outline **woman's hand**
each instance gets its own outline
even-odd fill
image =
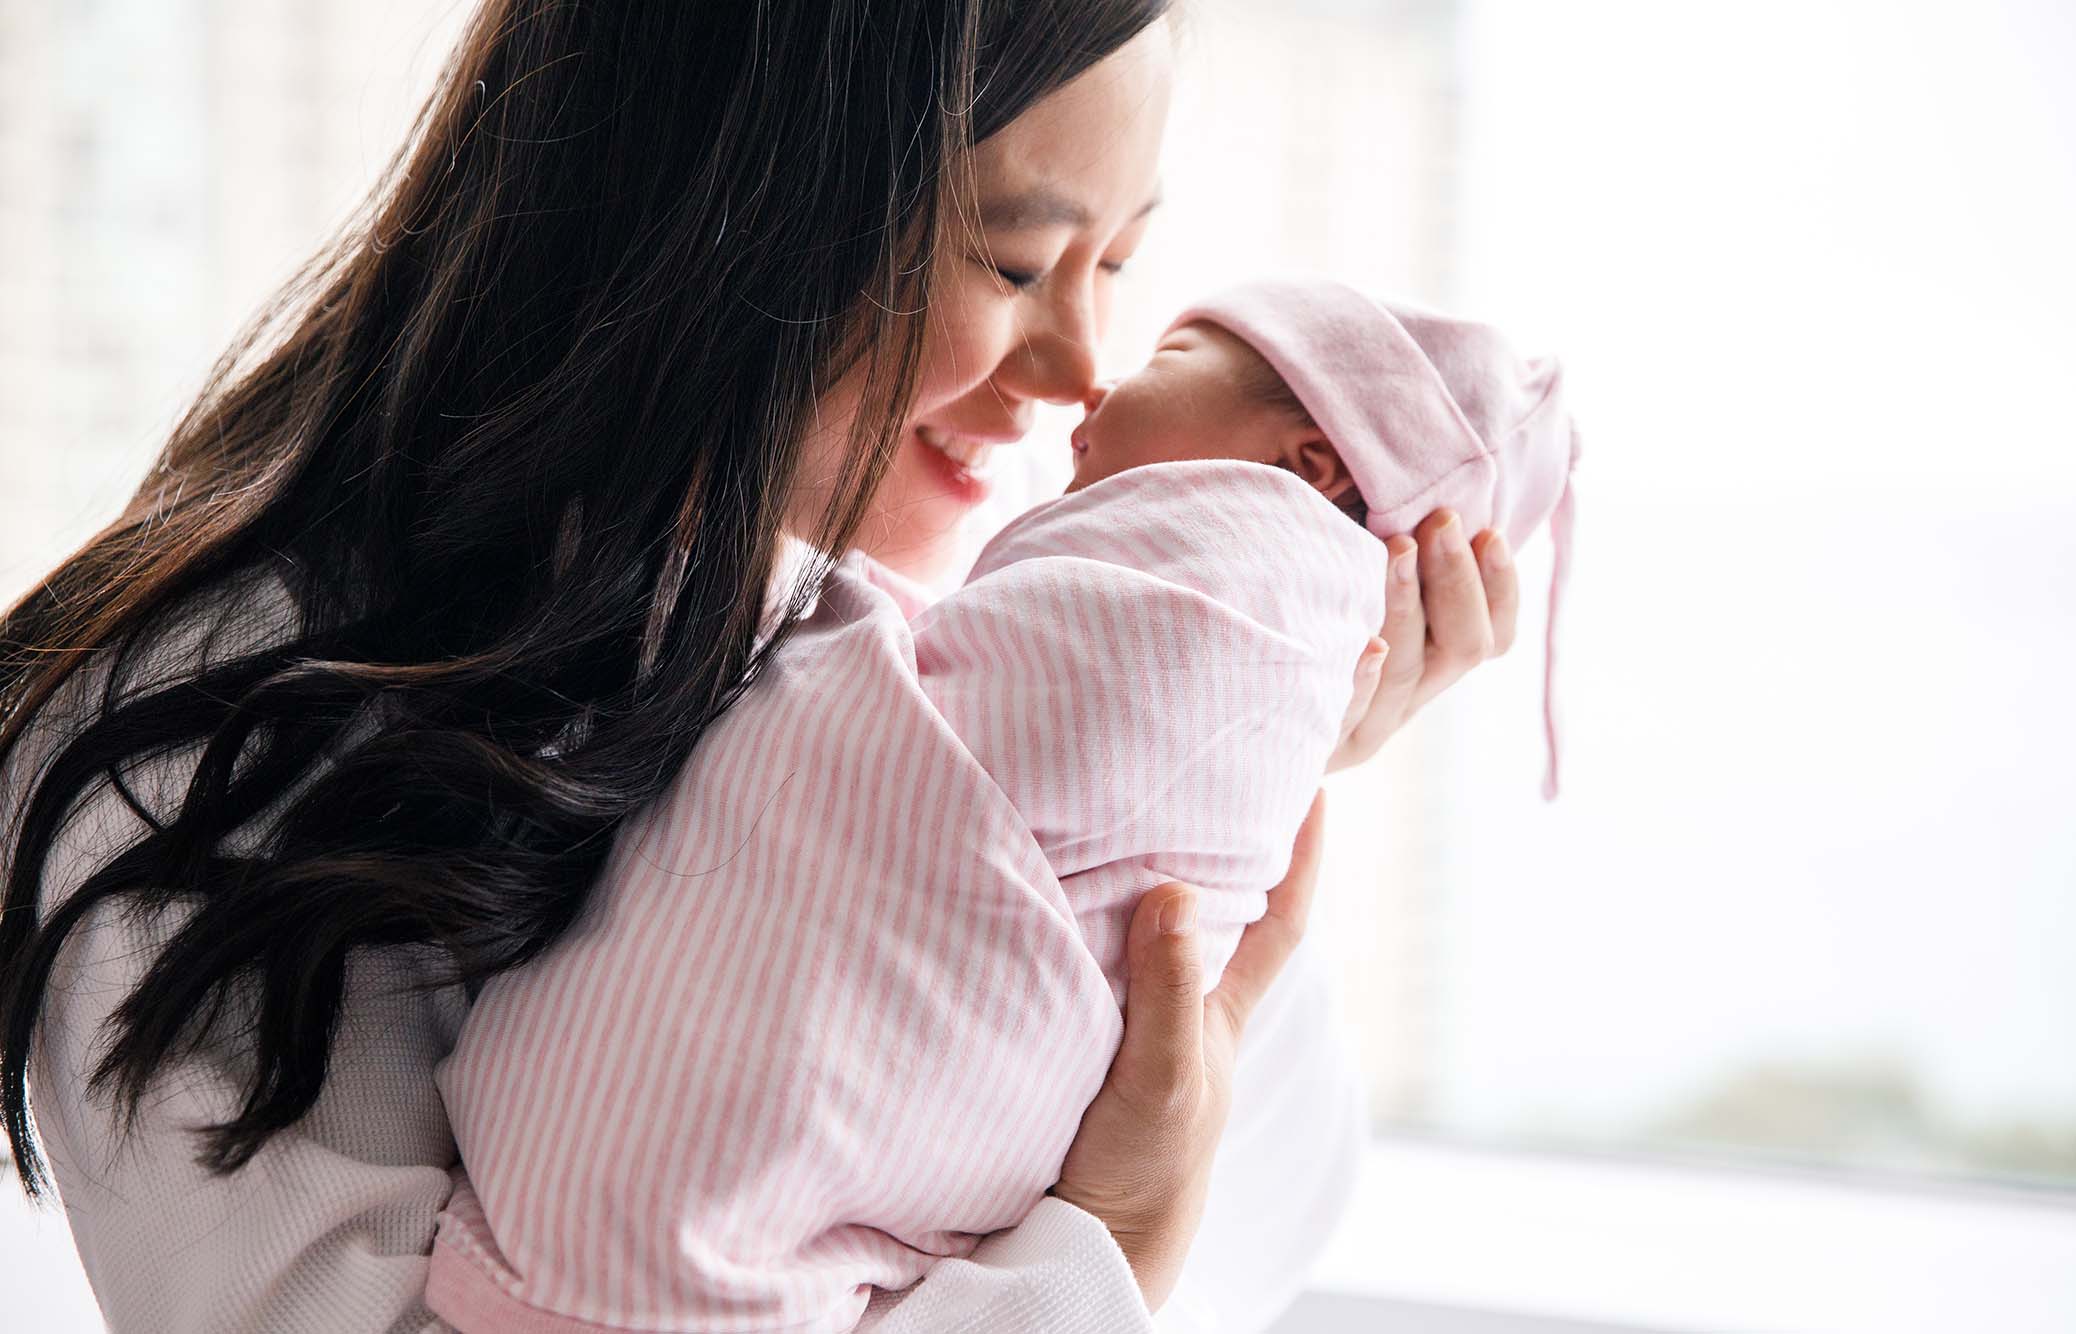
[[[1506,652],[1513,642],[1519,601],[1517,576],[1506,541],[1496,530],[1486,529],[1466,542],[1462,523],[1454,511],[1435,510],[1415,528],[1413,536],[1399,535],[1389,539],[1390,567],[1385,625],[1358,662],[1354,692],[1344,724],[1342,741],[1328,762],[1328,772],[1356,765],[1372,756],[1419,708],[1483,660]]]
[[[1193,924],[1197,891],[1185,884],[1163,884],[1141,896],[1128,936],[1128,990],[1123,1039],[1103,1086],[1087,1109],[1051,1193],[1099,1217],[1108,1227],[1130,1263],[1150,1311],[1159,1309],[1173,1287],[1201,1219],[1215,1150],[1229,1113],[1232,1075],[1241,1033],[1255,1005],[1280,971],[1304,931],[1316,882],[1324,814],[1324,794],[1316,797],[1297,838],[1289,871],[1269,896],[1266,915],[1247,927],[1215,990],[1204,996],[1200,950]]]

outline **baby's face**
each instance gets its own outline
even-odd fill
[[[1246,342],[1215,324],[1191,323],[1164,334],[1148,364],[1101,395],[1072,436],[1075,470],[1069,492],[1126,469],[1155,462],[1194,459],[1244,459],[1267,463],[1281,462],[1289,447],[1290,429],[1280,413],[1250,397],[1243,389],[1250,371],[1264,367],[1261,357]]]

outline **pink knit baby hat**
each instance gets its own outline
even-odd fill
[[[1402,303],[1376,300],[1331,279],[1289,278],[1243,283],[1181,312],[1169,329],[1202,320],[1218,324],[1249,342],[1284,379],[1342,457],[1368,508],[1368,527],[1381,539],[1408,532],[1429,512],[1445,506],[1458,512],[1468,532],[1497,527],[1517,551],[1547,518],[1554,548],[1545,643],[1544,716],[1548,763],[1542,791],[1546,801],[1558,792],[1558,730],[1555,700],[1556,629],[1561,598],[1571,570],[1575,503],[1571,477],[1580,453],[1579,438],[1564,403],[1561,367],[1552,359],[1523,360],[1496,329]]]

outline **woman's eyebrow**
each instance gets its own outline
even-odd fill
[[[1055,226],[1088,227],[1093,221],[1091,213],[1083,205],[1047,187],[1040,186],[1017,193],[982,201],[980,218],[983,228],[1010,231]],[[1133,215],[1131,221],[1136,221],[1154,209],[1161,201],[1157,193]]]

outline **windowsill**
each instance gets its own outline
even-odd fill
[[[1911,1334],[1979,1329],[2018,1334],[2076,1329],[2076,1205],[2054,1196],[1924,1190],[1592,1158],[1494,1151],[1391,1138],[1372,1145],[1348,1218],[1311,1276],[1317,1291],[1691,1334],[1811,1334]]]

